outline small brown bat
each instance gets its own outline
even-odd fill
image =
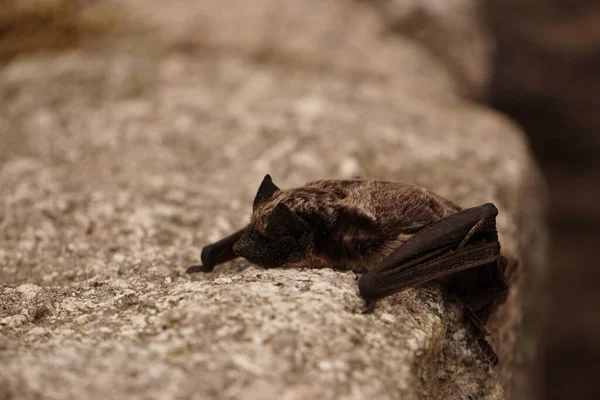
[[[241,257],[264,268],[299,267],[321,268],[328,267],[340,270],[351,270],[360,275],[358,283],[360,294],[366,302],[366,312],[372,312],[378,300],[417,285],[433,280],[443,283],[449,294],[459,299],[464,306],[464,316],[472,322],[480,334],[480,343],[495,365],[497,357],[483,336],[490,333],[485,325],[493,308],[505,300],[508,289],[506,282],[516,264],[509,265],[506,258],[501,256],[495,222],[498,209],[490,203],[463,210],[451,202],[423,188],[401,183],[369,179],[313,181],[300,188],[280,190],[267,174],[261,184],[254,200],[251,221],[246,227],[219,241],[203,248],[201,256],[203,265],[188,268],[187,273],[212,271],[215,265]]]

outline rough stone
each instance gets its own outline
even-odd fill
[[[217,268],[215,273],[190,277],[183,274],[186,267],[198,261],[200,247],[245,224],[252,198],[263,175],[270,172],[279,186],[291,187],[315,178],[364,176],[400,180],[425,186],[465,207],[491,201],[500,209],[498,224],[503,248],[522,259],[520,276],[540,269],[543,262],[540,180],[520,131],[504,117],[460,99],[454,81],[423,48],[408,40],[383,41],[378,34],[379,20],[371,9],[345,3],[310,1],[296,10],[276,9],[272,18],[293,23],[284,43],[271,43],[269,57],[257,57],[257,46],[235,28],[254,30],[259,20],[248,15],[248,26],[238,23],[241,10],[222,2],[199,2],[198,7],[174,1],[165,14],[160,2],[148,2],[162,38],[120,43],[101,52],[78,51],[15,60],[0,71],[0,124],[8,135],[23,141],[20,153],[0,156],[0,249],[0,395],[10,398],[264,398],[265,391],[275,398],[462,398],[499,399],[511,397],[511,371],[529,338],[518,337],[523,305],[519,300],[525,279],[519,276],[507,303],[492,320],[493,342],[503,361],[497,369],[488,368],[468,326],[461,319],[458,305],[444,299],[434,283],[384,299],[374,315],[363,315],[353,274],[326,270],[260,270],[240,260]],[[208,44],[201,32],[184,29],[212,20],[208,30],[225,36]],[[342,46],[335,51],[324,39],[337,30]],[[318,40],[307,34],[320,27],[330,29]]]

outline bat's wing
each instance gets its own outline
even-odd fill
[[[198,272],[211,272],[216,265],[232,260],[238,257],[233,250],[233,246],[243,233],[244,229],[242,229],[214,243],[204,247],[201,253],[201,258],[203,265],[189,267],[186,271],[187,274]]]
[[[493,204],[489,203],[480,206],[463,210],[429,225],[415,235],[407,242],[394,251],[375,268],[362,275],[359,281],[359,292],[366,302],[368,310],[372,310],[378,299],[394,294],[416,285],[472,268],[496,262],[500,256],[500,247],[497,234],[495,220],[498,210]]]

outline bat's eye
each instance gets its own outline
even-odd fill
[[[295,261],[299,252],[298,244],[295,239],[290,236],[285,236],[277,238],[269,238],[254,230],[247,230],[234,245],[233,248],[235,254],[244,258],[253,263],[266,268],[274,268],[279,267],[290,261]]]
[[[289,236],[298,241],[305,237],[309,230],[308,226],[305,220],[302,218],[283,203],[278,203],[268,217],[265,233],[267,236],[275,239]]]
[[[307,223],[287,206],[282,203],[278,203],[268,216],[264,234],[254,229],[247,229],[233,246],[235,254],[245,258],[249,261],[258,265],[269,268],[279,267],[291,262],[298,261],[304,254],[309,236],[309,228]]]

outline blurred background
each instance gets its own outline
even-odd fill
[[[401,36],[422,43],[454,78],[463,97],[506,113],[523,128],[529,139],[531,148],[545,175],[549,197],[550,252],[549,309],[543,336],[544,397],[550,399],[591,399],[598,395],[593,389],[600,352],[600,319],[595,307],[600,306],[600,274],[595,255],[600,238],[600,2],[591,0],[411,0],[363,0],[353,2],[381,13],[381,37]],[[362,28],[353,24],[352,14],[315,15],[316,19],[347,19],[349,23],[328,30],[326,24],[295,26],[283,23],[276,18],[283,3],[275,0],[267,8],[244,10],[225,1],[198,1],[194,6],[197,10],[221,8],[223,21],[210,21],[205,25],[196,25],[187,18],[186,1],[136,0],[125,2],[105,0],[0,0],[0,68],[9,67],[14,60],[77,48],[101,51],[116,47],[148,52],[162,51],[147,35],[158,26],[169,26],[166,41],[171,48],[189,54],[209,54],[218,47],[239,51],[229,37],[243,35],[245,42],[243,50],[256,59],[279,63],[290,62],[279,50],[288,48],[303,49],[303,58],[291,60],[316,69],[325,67],[310,52],[316,47],[330,48],[335,63],[354,71],[364,63],[377,65],[378,60],[352,58],[353,33]],[[0,127],[0,161],[27,151],[21,137],[2,132]],[[0,109],[9,106],[11,89],[3,88]],[[304,35],[289,35],[291,31],[302,31]],[[348,3],[352,0],[328,0]]]
[[[486,102],[509,115],[521,125],[529,138],[531,147],[545,174],[549,192],[550,258],[549,309],[544,338],[544,370],[546,397],[552,399],[579,398],[597,398],[597,367],[600,356],[600,317],[596,308],[600,303],[600,270],[594,254],[600,242],[600,106],[600,2],[581,0],[532,0],[524,1],[502,0],[482,1],[483,19],[491,32],[495,47],[492,63],[492,74],[487,84]]]

